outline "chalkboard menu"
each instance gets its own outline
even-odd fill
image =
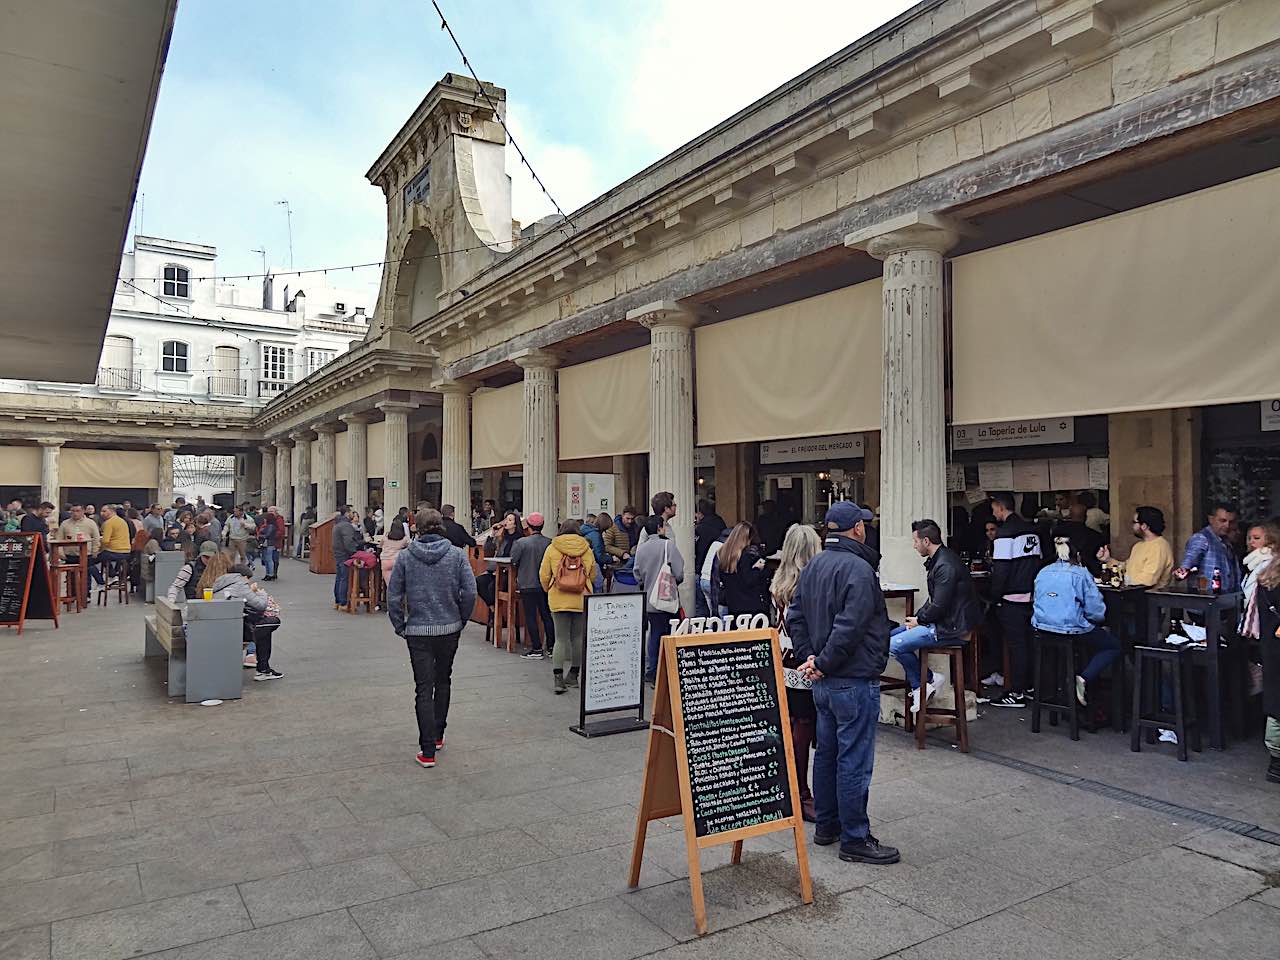
[[[646,633],[644,595],[640,593],[590,594],[585,597],[585,637],[580,685],[580,722],[569,729],[582,736],[589,737],[646,729],[648,725],[644,718],[643,673],[643,657]],[[631,710],[632,716],[588,722],[588,716]]]
[[[700,837],[762,824],[792,816],[787,757],[782,734],[782,720],[770,638],[725,642],[676,648],[676,661],[689,779],[696,835]]]
[[[769,628],[664,636],[662,643],[629,878],[630,887],[638,886],[649,821],[682,815],[695,926],[700,935],[708,930],[700,867],[701,850],[712,845],[733,843],[732,864],[740,864],[744,840],[785,829],[792,832],[802,901],[812,903],[813,898],[790,731],[777,632]]]
[[[16,626],[20,634],[26,619],[53,619],[57,626],[57,618],[52,597],[48,566],[41,533],[0,533],[0,625]]]

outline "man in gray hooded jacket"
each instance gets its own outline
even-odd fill
[[[451,672],[461,632],[477,601],[475,577],[465,553],[445,538],[442,514],[433,509],[422,509],[416,515],[418,539],[400,551],[387,586],[387,610],[396,634],[406,639],[415,679],[415,703],[421,749],[416,758],[421,767],[434,767],[436,753],[443,746],[451,686]]]

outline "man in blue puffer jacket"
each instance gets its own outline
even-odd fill
[[[1038,573],[1035,580],[1032,624],[1038,630],[1057,634],[1082,636],[1094,653],[1075,683],[1077,699],[1082,706],[1087,705],[1086,685],[1121,655],[1121,646],[1111,633],[1100,625],[1105,621],[1106,611],[1104,599],[1091,574],[1080,562],[1079,554],[1074,552],[1069,538],[1059,537],[1054,540],[1059,559]]]
[[[415,704],[421,747],[416,761],[423,767],[434,767],[436,751],[443,746],[451,688],[451,674],[460,634],[475,605],[477,591],[474,573],[464,552],[444,537],[443,515],[433,509],[418,510],[415,524],[420,538],[400,551],[387,586],[387,610],[395,632],[406,640],[415,680]]]

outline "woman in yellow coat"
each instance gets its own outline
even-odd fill
[[[589,542],[581,535],[579,521],[571,519],[563,522],[557,535],[545,551],[540,569],[540,581],[547,594],[554,624],[556,641],[553,653],[553,673],[555,694],[563,694],[568,686],[577,686],[585,631],[584,598],[591,590],[596,573],[595,561]],[[567,658],[571,663],[569,671],[565,676],[564,667]]]

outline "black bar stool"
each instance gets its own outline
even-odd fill
[[[1177,756],[1180,761],[1187,761],[1188,730],[1192,735],[1191,749],[1202,752],[1200,725],[1196,714],[1195,697],[1191,682],[1192,665],[1190,648],[1166,646],[1135,646],[1134,653],[1133,715],[1131,729],[1131,751],[1140,752],[1143,731],[1149,744],[1154,743],[1156,729],[1171,729],[1178,735]],[[1173,713],[1164,712],[1161,703],[1166,667],[1172,670]]]
[[[1057,726],[1059,715],[1067,717],[1071,740],[1080,740],[1079,732],[1081,708],[1076,697],[1075,687],[1076,667],[1076,636],[1036,630],[1033,662],[1035,689],[1032,706],[1032,734],[1041,732],[1041,710],[1048,711],[1050,726]]]

